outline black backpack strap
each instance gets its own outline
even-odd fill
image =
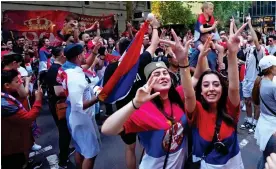
[[[253,54],[255,58],[256,62],[256,68],[260,73],[259,62],[257,55],[257,50],[258,49],[254,48]]]
[[[85,78],[89,85],[91,82],[91,81],[89,77],[85,74]]]
[[[276,112],[275,112],[268,106],[266,104],[262,98],[260,94],[260,97],[262,102],[265,106],[272,114],[276,116]]]
[[[214,143],[218,140],[218,137],[217,137],[220,131],[221,126],[222,122],[222,118],[218,115],[216,120],[216,124],[214,133],[212,141],[206,149],[204,153],[203,157],[205,157],[209,154],[210,154],[214,147]]]

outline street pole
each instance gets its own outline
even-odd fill
[[[244,0],[243,2],[243,23],[244,25],[244,21],[245,9]]]

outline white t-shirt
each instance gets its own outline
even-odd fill
[[[250,81],[255,81],[259,72],[256,67],[257,67],[256,64],[256,60],[254,55],[254,51],[256,47],[254,46],[250,46],[250,48],[249,46],[247,50],[246,61],[246,67],[245,80]],[[262,46],[260,50],[260,51],[255,50],[257,51],[257,55],[258,61],[260,61],[262,57],[263,57],[265,53],[265,50]]]
[[[268,51],[270,55],[274,55],[275,52],[276,54],[276,45],[271,46],[273,47],[269,46],[266,46],[266,48]]]
[[[25,77],[28,76],[28,73],[26,69],[20,66],[17,70],[19,71],[17,72],[20,72],[21,77]]]

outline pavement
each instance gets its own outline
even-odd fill
[[[42,132],[39,138],[36,138],[36,143],[42,146],[43,150],[36,152],[30,154],[34,157],[30,157],[36,161],[43,162],[42,169],[57,169],[58,155],[59,150],[58,147],[58,131],[51,114],[49,111],[47,102],[45,100],[42,111],[37,119],[37,123],[40,128]],[[126,169],[125,156],[125,149],[124,144],[119,136],[108,136],[101,134],[101,138],[102,144],[101,151],[97,157],[94,169]],[[242,130],[238,129],[238,140],[240,144],[242,158],[244,163],[245,169],[256,169],[257,164],[259,159],[261,155],[259,148],[256,144],[256,140],[254,138],[254,134],[248,134],[248,130]],[[138,163],[141,155],[142,149],[138,143],[136,146],[136,158]],[[74,169],[75,167],[74,157],[73,154],[70,158],[71,163],[69,164],[68,169]],[[242,112],[240,118],[239,126],[242,123],[246,112]]]

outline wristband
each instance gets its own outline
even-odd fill
[[[186,68],[190,67],[190,64],[189,64],[185,66],[178,65],[179,68]]]
[[[100,60],[103,60],[104,62],[105,59],[100,58]]]
[[[95,55],[99,54],[93,51],[92,53]]]
[[[133,98],[132,101],[131,101],[134,109],[138,110],[140,108],[138,108],[134,105]]]

